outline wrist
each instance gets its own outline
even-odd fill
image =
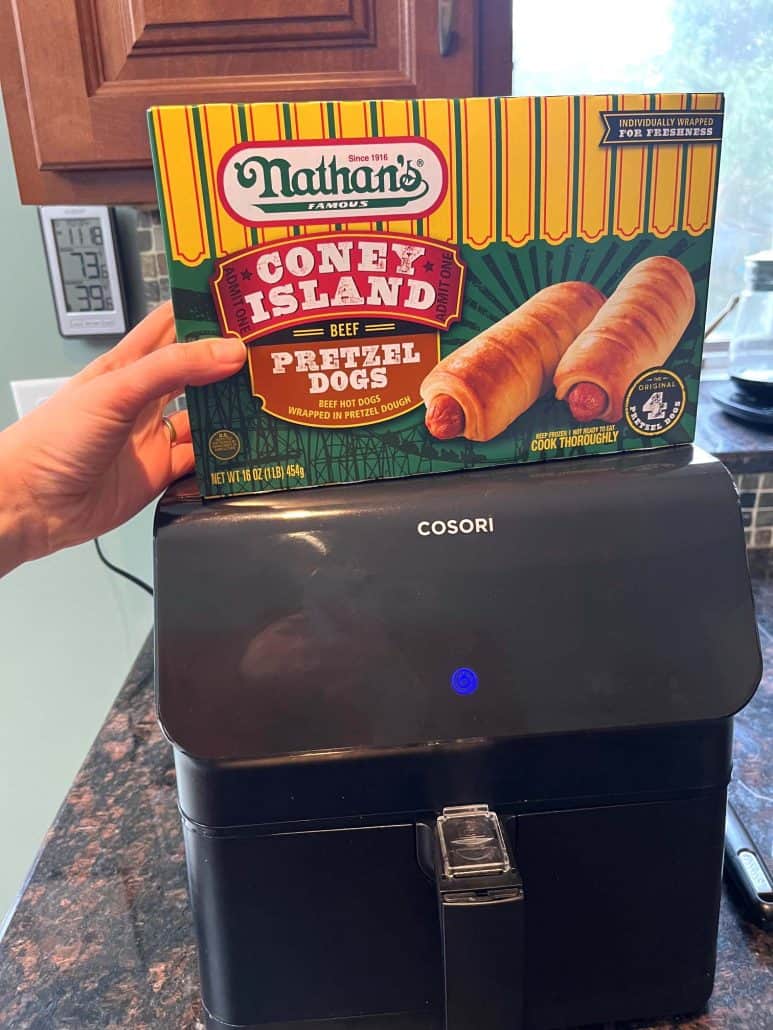
[[[25,562],[36,556],[34,546],[29,538],[28,525],[23,512],[20,508],[10,505],[5,497],[0,495],[0,576],[4,575]]]
[[[27,561],[49,554],[47,528],[25,486],[12,472],[19,466],[11,445],[11,429],[0,433],[0,467],[6,471],[6,477],[0,484],[0,577]]]

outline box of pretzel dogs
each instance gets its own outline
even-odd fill
[[[243,370],[224,382],[188,390],[188,399],[200,493],[210,497],[590,455],[690,442],[694,433],[724,105],[721,94],[638,94],[537,98],[228,104],[153,108],[149,123],[179,341],[227,334],[242,338],[249,354]]]

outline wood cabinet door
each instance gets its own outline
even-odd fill
[[[146,201],[154,199],[145,114],[151,104],[342,98],[457,96],[509,92],[511,67],[511,0],[255,0],[29,0],[1,0],[0,38],[4,95],[22,200],[33,203]],[[440,40],[439,24],[450,11],[452,33]]]

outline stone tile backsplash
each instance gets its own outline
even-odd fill
[[[149,310],[162,301],[170,298],[170,289],[166,255],[159,211],[155,209],[139,209],[137,213],[137,224],[138,246],[146,304]]]
[[[773,474],[762,473],[760,474],[742,474],[734,477],[740,496],[745,535],[748,548],[768,548],[773,546]]]

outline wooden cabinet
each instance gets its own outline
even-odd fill
[[[0,56],[4,99],[22,200],[28,203],[141,202],[155,199],[144,110],[152,104],[342,98],[456,96],[510,92],[511,70],[511,0],[295,0],[87,0],[0,0]],[[452,33],[445,47],[440,45],[439,24],[450,12]]]

